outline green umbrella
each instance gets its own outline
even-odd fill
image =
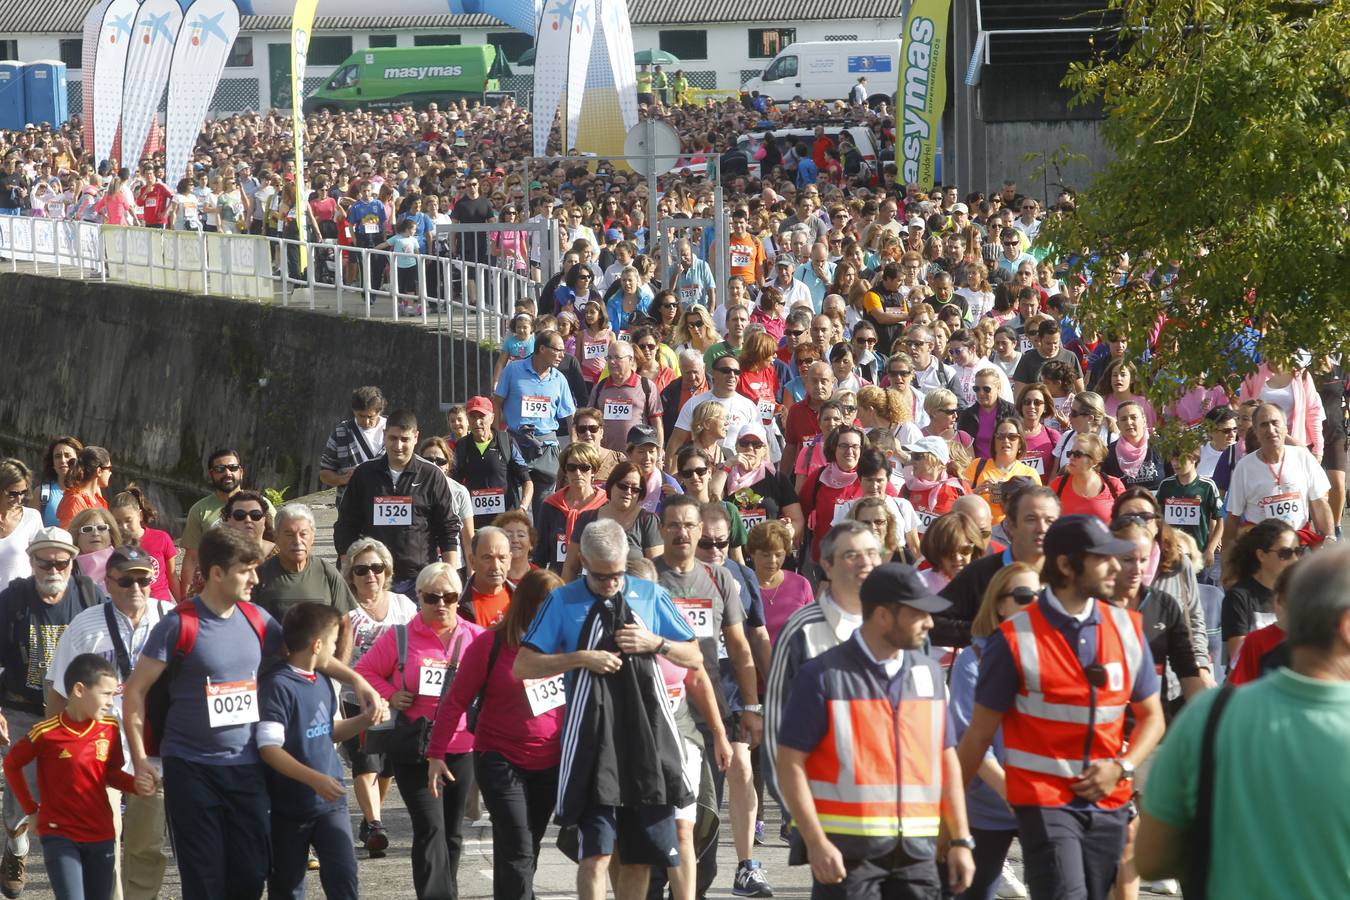
[[[515,63],[518,66],[533,67],[535,60],[535,48],[531,47],[519,56]]]
[[[659,65],[666,66],[681,65],[681,59],[663,50],[643,50],[635,53],[635,64],[640,65]]]

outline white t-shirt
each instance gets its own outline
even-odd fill
[[[1282,388],[1274,388],[1268,384],[1263,387],[1259,398],[1262,402],[1274,404],[1281,408],[1287,420],[1292,411],[1294,403],[1294,396],[1293,381]]]
[[[907,499],[886,495],[885,499],[892,512],[896,517],[903,535],[908,535],[918,529],[918,519],[912,505]],[[863,498],[859,497],[836,505],[835,512],[831,525],[836,525],[848,518],[854,506]]]
[[[31,562],[26,550],[34,534],[43,528],[40,512],[24,506],[18,526],[7,536],[0,539],[0,590],[16,578],[25,578],[32,575]]]
[[[1197,468],[1198,474],[1203,477],[1212,478],[1218,462],[1226,451],[1217,451],[1207,442],[1200,446],[1200,459]]]
[[[1296,529],[1304,528],[1310,520],[1310,503],[1328,496],[1330,485],[1327,476],[1310,451],[1303,447],[1286,445],[1282,462],[1273,466],[1266,463],[1258,453],[1249,453],[1234,468],[1227,497],[1228,512],[1249,522],[1256,523],[1268,518],[1280,518]]]
[[[725,399],[716,398],[712,391],[708,390],[691,397],[680,411],[675,426],[692,434],[691,422],[693,413],[704,401],[713,400],[725,409],[727,423],[726,436],[722,443],[728,452],[734,452],[736,438],[740,430],[745,424],[759,420],[758,406],[743,395],[736,393]]]
[[[353,629],[353,646],[350,665],[354,666],[384,632],[395,625],[406,624],[418,615],[418,608],[406,595],[390,592],[386,615],[382,621],[375,620],[359,605],[347,614]],[[355,703],[355,694],[348,688],[344,686],[342,690],[343,698]]]

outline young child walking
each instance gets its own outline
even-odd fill
[[[283,636],[288,663],[262,678],[259,703],[260,720],[255,731],[260,754],[268,767],[272,806],[273,865],[269,881],[269,897],[304,899],[309,847],[314,846],[320,865],[320,879],[324,895],[331,900],[356,900],[358,893],[357,868],[342,768],[334,746],[364,731],[383,714],[372,710],[354,718],[334,721],[336,710],[332,682],[316,669],[332,657],[337,643],[341,614],[334,607],[308,602],[291,607],[283,621]]]
[[[156,787],[150,778],[137,779],[123,771],[122,741],[117,720],[109,714],[119,683],[112,663],[97,654],[80,654],[69,664],[64,679],[68,700],[64,712],[40,722],[10,750],[4,761],[5,780],[26,815],[18,827],[22,831],[35,820],[53,893],[61,900],[109,900],[114,888],[115,830],[106,787],[148,796]],[[22,769],[35,759],[40,802],[35,801]]]

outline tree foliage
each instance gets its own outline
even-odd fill
[[[1078,196],[1076,212],[1045,223],[1045,239],[1061,250],[1087,250],[1072,265],[1091,274],[1093,285],[1079,310],[1088,326],[1127,333],[1132,347],[1156,346],[1148,390],[1156,400],[1166,400],[1185,384],[1237,377],[1254,367],[1249,358],[1232,352],[1232,337],[1249,328],[1261,333],[1259,353],[1275,360],[1287,360],[1297,348],[1338,353],[1350,337],[1350,21],[1350,0],[1273,3],[1263,0],[1109,0],[1123,14],[1119,46],[1071,69],[1065,81],[1080,103],[1101,101],[1105,109],[1104,136],[1115,157]]]

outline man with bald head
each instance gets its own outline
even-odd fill
[[[786,418],[784,460],[795,461],[801,446],[809,438],[820,434],[819,413],[822,405],[832,397],[836,384],[836,380],[829,364],[819,361],[810,365],[802,375],[805,388],[805,397],[789,407]]]
[[[1234,546],[1240,533],[1251,525],[1268,518],[1278,518],[1300,532],[1300,542],[1306,545],[1334,535],[1335,527],[1327,500],[1331,485],[1314,452],[1307,447],[1286,443],[1289,436],[1286,415],[1275,403],[1264,403],[1256,409],[1252,421],[1259,445],[1257,451],[1244,456],[1234,469],[1229,486],[1223,543],[1226,548]]]
[[[950,511],[964,514],[978,526],[983,542],[981,549],[981,555],[989,551],[993,528],[991,508],[984,498],[976,494],[967,494],[956,499],[951,506]]]

